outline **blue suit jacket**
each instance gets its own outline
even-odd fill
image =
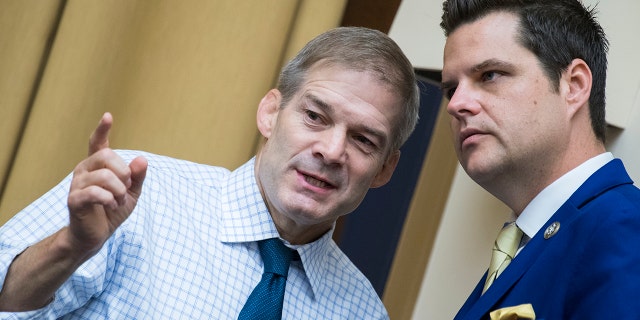
[[[538,319],[640,319],[640,190],[634,186],[621,161],[616,158],[594,173],[563,205],[547,222],[543,228],[533,237],[492,285],[485,294],[481,295],[486,273],[454,319],[488,319],[489,312],[501,308],[531,303]],[[555,222],[561,223],[557,233],[548,239],[543,238],[546,227]]]

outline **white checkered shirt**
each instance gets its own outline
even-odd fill
[[[234,171],[136,151],[117,151],[127,162],[141,154],[147,158],[149,165],[141,197],[134,212],[109,239],[98,253],[80,267],[56,293],[53,302],[39,310],[16,313],[0,313],[0,319],[180,319],[236,319],[245,301],[262,276],[263,268],[256,241],[279,236],[260,194],[254,175],[254,158]],[[283,310],[283,319],[389,319],[384,306],[369,282],[339,249],[328,233],[313,243],[296,247],[302,260],[292,262],[287,281]],[[70,181],[69,177],[19,213],[0,229],[0,284],[4,283],[9,263],[30,245],[53,233],[68,223],[67,199]]]

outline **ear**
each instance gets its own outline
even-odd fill
[[[266,94],[261,100],[258,107],[257,116],[257,126],[260,132],[265,138],[269,138],[276,123],[280,107],[281,99],[281,93],[276,89],[272,89],[266,93]]]
[[[583,107],[588,106],[588,102],[590,95],[592,83],[592,75],[590,69],[584,60],[580,59],[574,59],[563,73],[560,81],[564,82],[566,92],[565,99],[567,103],[569,115],[572,116]]]
[[[371,185],[371,188],[375,188],[380,187],[384,185],[389,182],[398,163],[400,156],[401,151],[397,150],[391,154],[387,159],[378,173],[374,178]]]

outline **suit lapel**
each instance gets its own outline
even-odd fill
[[[540,256],[540,252],[545,249],[546,244],[540,241],[537,234],[518,255],[514,259],[500,276],[494,282],[484,295],[480,295],[482,291],[486,274],[483,278],[477,285],[472,294],[459,313],[457,319],[480,319],[494,307],[506,294],[508,290],[514,286],[530,267],[534,264],[536,259]],[[468,311],[465,312],[465,306]]]
[[[568,201],[573,203],[575,207],[580,208],[590,201],[612,188],[616,187],[623,184],[632,184],[633,182],[626,171],[622,162],[620,159],[614,159],[598,170],[582,184],[570,198]]]
[[[481,294],[486,276],[486,272],[456,316],[455,320],[468,319],[480,319],[486,314],[494,309],[499,302],[518,281],[543,253],[546,248],[553,245],[553,238],[548,240],[544,239],[545,229],[554,222],[559,222],[562,227],[569,227],[572,221],[579,216],[580,208],[593,199],[607,190],[625,183],[633,183],[626,172],[622,163],[619,159],[614,159],[597,171],[582,185],[578,189],[549,220],[541,230],[528,242],[526,246],[515,258],[484,295]]]
[[[465,302],[454,318],[454,320],[459,320],[463,319],[468,314],[470,309],[474,306],[481,296],[482,291],[487,274],[487,271],[482,278],[478,283],[475,288]]]

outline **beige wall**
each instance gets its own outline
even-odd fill
[[[617,157],[623,159],[626,168],[636,185],[640,185],[640,148],[638,148],[639,144],[640,130],[640,91],[639,89],[633,107],[630,113],[627,127],[623,130],[612,128],[611,127],[607,149]],[[635,49],[640,51],[640,45]]]
[[[392,319],[410,319],[415,303],[421,287],[421,282],[415,280],[423,277],[425,268],[429,261],[429,253],[434,247],[437,232],[447,200],[450,188],[457,165],[455,153],[449,142],[449,132],[448,117],[441,104],[441,109],[436,120],[429,147],[414,193],[409,211],[405,219],[402,233],[398,243],[393,262],[384,291],[383,301]]]
[[[436,234],[432,250],[427,260],[423,278],[414,280],[422,283],[411,319],[452,319],[487,267],[492,243],[498,230],[509,214],[508,208],[479,187],[458,167],[455,174]],[[607,86],[607,122],[625,130],[610,128],[611,135],[608,148],[616,156],[622,158],[634,181],[640,181],[640,151],[637,140],[640,135],[640,64],[635,57],[640,48],[640,40],[635,34],[640,28],[640,3],[632,0],[600,1],[599,8],[601,22],[610,39],[611,45],[609,57],[609,76]],[[442,65],[442,51],[445,39],[439,26],[442,0],[403,0],[390,31],[390,36],[398,42],[416,67],[440,70]],[[588,0],[584,3],[592,5],[599,1]],[[434,226],[424,226],[425,230],[432,230]]]
[[[0,122],[0,195],[2,194],[6,178],[9,173],[25,122],[28,116],[34,90],[38,86],[42,68],[42,62],[48,51],[48,40],[57,23],[61,1],[50,1],[27,0],[23,1],[7,1],[0,3],[0,58]]]
[[[413,314],[413,319],[452,319],[455,314],[486,269],[489,263],[491,248],[496,235],[500,228],[509,216],[509,209],[472,181],[462,169],[458,166],[438,232],[435,245],[431,255],[430,263],[427,267]]]
[[[282,63],[314,36],[339,24],[347,0],[316,1],[312,0],[181,0],[49,1],[0,1],[0,66],[3,71],[0,77],[1,108],[0,183],[4,188],[0,193],[0,224],[47,190],[72,170],[76,163],[85,157],[88,137],[104,111],[110,111],[115,116],[110,145],[114,148],[138,149],[233,168],[253,156],[258,137],[255,122],[255,109],[261,97],[273,86]]]

